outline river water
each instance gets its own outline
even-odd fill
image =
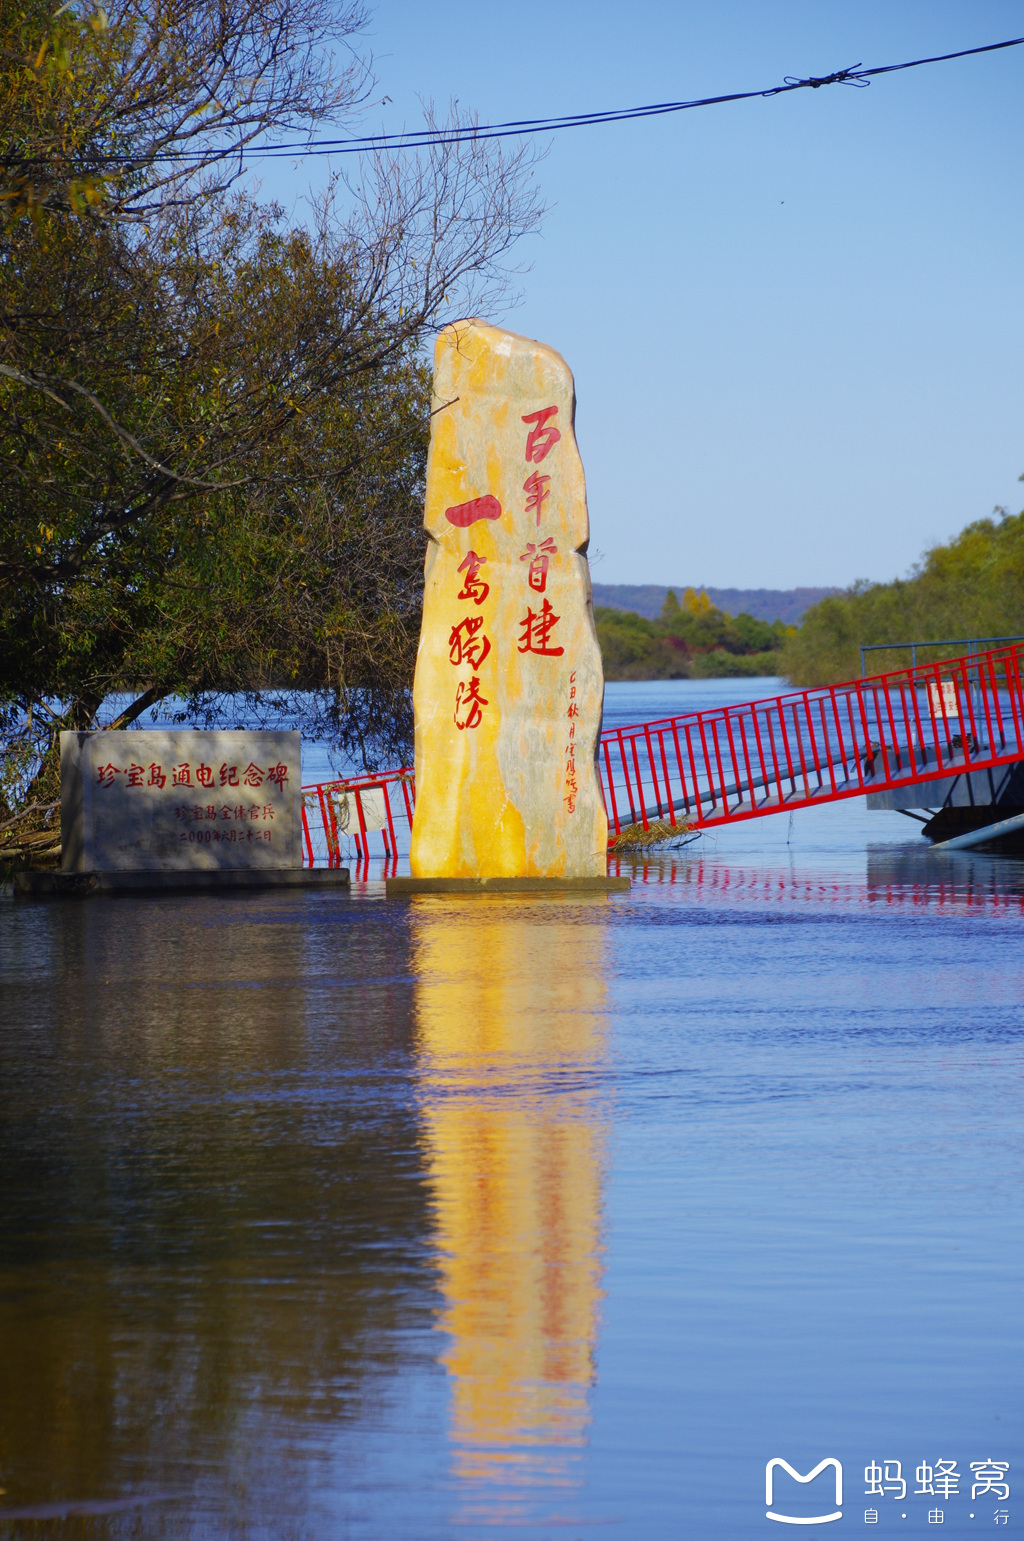
[[[442,1539],[447,1538],[746,1538],[776,1534],[768,1512],[867,1534],[1020,1535],[1022,1524],[1022,1031],[1024,1024],[1024,864],[1002,857],[932,855],[910,821],[850,802],[741,825],[635,866],[629,895],[386,900],[377,880],[340,893],[0,904],[0,1537]],[[771,692],[771,681],[609,686],[607,720],[615,724]],[[826,1458],[842,1464],[841,1502],[832,1466],[806,1484],[775,1467],[772,1509],[766,1506],[766,1464],[780,1458],[804,1476]]]

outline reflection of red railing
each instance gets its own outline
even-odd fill
[[[720,908],[732,905],[742,908],[800,904],[816,907],[897,907],[910,910],[956,910],[999,914],[1024,912],[1024,886],[1011,863],[1001,872],[997,861],[981,858],[975,868],[969,858],[936,869],[925,847],[908,854],[905,847],[897,847],[897,855],[868,856],[866,876],[849,871],[819,871],[813,864],[796,870],[767,862],[758,868],[702,855],[623,858],[613,855],[608,866],[613,875],[628,875],[633,883],[654,888],[683,890],[692,901]],[[931,864],[927,871],[921,861]]]
[[[613,845],[626,829],[650,830],[650,825],[702,829],[859,795],[893,789],[1024,760],[1023,644],[726,708],[688,714],[600,734],[598,763]],[[379,832],[384,857],[391,863],[406,850],[416,794],[411,769],[303,788],[303,822],[307,864],[341,865],[341,835],[354,840],[357,861],[365,863],[372,854],[370,836]]]

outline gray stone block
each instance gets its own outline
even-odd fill
[[[301,738],[297,732],[143,730],[61,734],[61,796],[62,868],[65,872],[261,870],[299,868],[302,863],[301,798]]]

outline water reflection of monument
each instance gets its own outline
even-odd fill
[[[454,1470],[466,1497],[483,1484],[516,1490],[571,1486],[590,1417],[589,1388],[594,1382],[602,1262],[601,1205],[606,1133],[601,1074],[606,1048],[603,906],[475,899],[458,904],[427,898],[415,902],[412,932],[417,988],[417,1044],[428,1174],[433,1188],[438,1265],[445,1308],[440,1324],[450,1337],[441,1359],[452,1377]]]

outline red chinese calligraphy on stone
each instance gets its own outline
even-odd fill
[[[233,787],[238,786],[238,771],[237,766],[233,765],[228,766],[225,762],[220,768],[219,777],[219,782],[221,787],[229,786]]]
[[[445,512],[445,516],[449,523],[458,528],[466,528],[481,519],[496,520],[501,517],[501,506],[497,498],[488,494],[448,508]]]
[[[149,777],[148,786],[162,788],[166,785],[166,776],[162,771],[162,766],[156,763],[152,763],[149,768]]]
[[[487,559],[470,550],[456,571],[467,574],[462,588],[456,598],[472,600],[479,606],[486,598],[490,590],[489,584],[478,576],[480,568],[486,563]]]
[[[539,544],[527,543],[526,550],[520,557],[520,561],[529,561],[528,578],[529,586],[539,593],[544,593],[550,557],[557,554],[557,548],[550,537]]]
[[[212,768],[202,762],[196,771],[196,776],[198,784],[204,787],[211,787],[214,783],[214,774]]]
[[[250,762],[245,771],[243,777],[243,785],[255,788],[262,786],[263,780],[263,773],[261,769]]]
[[[144,766],[132,762],[126,770],[127,786],[144,786],[145,768]]]
[[[542,603],[542,609],[539,615],[530,608],[520,624],[522,631],[518,647],[519,654],[532,653],[541,656],[563,656],[564,647],[549,647],[550,634],[561,617],[554,613],[549,601],[545,598]]]
[[[566,715],[569,722],[569,740],[566,747],[566,765],[564,782],[565,794],[563,799],[570,814],[575,812],[578,793],[577,769],[575,759],[575,746],[576,722],[578,715],[578,707],[575,701],[577,673],[574,669],[570,676],[570,696]]]
[[[267,778],[268,782],[278,785],[282,790],[288,778],[288,769],[286,765],[279,763],[267,769]]]
[[[556,404],[522,416],[523,424],[532,425],[527,437],[525,455],[526,462],[541,463],[561,437],[560,431],[548,422],[559,412]]]
[[[523,483],[523,489],[527,494],[526,507],[525,511],[527,515],[535,512],[537,526],[539,526],[544,502],[549,497],[548,485],[551,480],[550,476],[535,472]]]
[[[173,768],[173,785],[192,785],[191,778],[190,762],[184,762]]]
[[[461,730],[477,728],[482,719],[482,708],[488,705],[489,701],[480,694],[480,679],[475,675],[468,681],[459,681],[456,692],[454,716],[455,725]]]
[[[457,666],[466,661],[474,670],[479,667],[490,651],[490,641],[485,635],[477,636],[483,624],[483,616],[468,616],[453,626],[448,639],[450,663]]]
[[[575,762],[569,761],[566,768],[564,800],[567,806],[567,811],[571,813],[575,812],[576,802],[578,795],[578,785]]]
[[[105,787],[109,787],[113,785],[115,776],[122,773],[119,768],[115,767],[110,763],[97,768],[97,780],[98,784]]]

